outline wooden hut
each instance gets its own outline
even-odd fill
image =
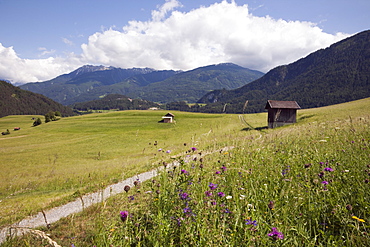
[[[296,101],[282,101],[268,100],[266,105],[265,107],[268,111],[268,128],[273,128],[283,126],[289,124],[296,123],[296,115],[297,109],[301,108]]]
[[[167,113],[166,115],[162,117],[162,121],[160,122],[167,123],[172,123],[174,122],[174,118],[175,116],[171,113]]]

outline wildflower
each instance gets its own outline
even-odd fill
[[[123,222],[125,222],[127,220],[129,213],[128,211],[121,211],[120,213],[120,217]]]
[[[224,213],[230,213],[232,212],[228,209],[226,209],[225,208]]]
[[[135,199],[133,195],[131,196],[129,196],[128,199],[132,201]]]
[[[284,235],[283,233],[278,231],[276,227],[273,227],[271,232],[268,235],[268,236],[273,238],[273,240],[284,239]]]
[[[229,199],[228,200],[233,198],[231,197],[233,196],[229,195],[225,197],[227,198],[225,199]]]
[[[325,185],[329,184],[329,182],[327,181],[322,181],[321,183]]]
[[[188,171],[187,171],[183,169],[181,170],[181,174],[188,174]]]
[[[191,149],[193,152],[197,150],[197,148],[196,147],[192,147]]]
[[[366,221],[355,216],[352,216],[352,218],[358,220],[360,222],[364,222]]]
[[[130,190],[130,186],[126,185],[125,187],[124,185],[124,191],[127,192]]]
[[[171,150],[167,150],[166,153],[171,153]]]
[[[212,192],[211,191],[207,191],[206,190],[205,195],[209,197],[212,196]]]
[[[324,172],[321,172],[317,175],[321,178],[324,176]]]
[[[158,152],[160,152],[164,149],[160,148],[159,147]]]
[[[184,200],[189,199],[189,195],[188,194],[184,192],[185,193],[181,193],[179,194],[181,199]]]
[[[218,195],[220,197],[224,197],[226,195],[222,192],[218,192],[217,196]]]
[[[215,174],[217,174],[217,175],[221,173],[220,171],[216,171]]]
[[[257,221],[255,220],[253,221],[249,219],[246,220],[246,225],[252,225],[257,226]]]
[[[327,167],[323,169],[325,170],[323,171],[326,171],[331,172],[335,170],[329,167]]]
[[[270,210],[274,210],[274,201],[270,201],[268,205],[268,207]]]
[[[227,169],[225,166],[222,166],[221,169],[224,173]]]
[[[218,186],[217,184],[209,183],[209,187],[211,190],[215,190]]]
[[[305,168],[308,168],[313,164],[309,163],[304,165]]]

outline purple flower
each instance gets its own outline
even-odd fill
[[[189,195],[188,194],[184,192],[185,193],[181,193],[179,194],[181,199],[184,200],[189,199]]]
[[[212,192],[211,191],[207,191],[206,190],[205,195],[209,197],[212,196]]]
[[[128,211],[121,211],[120,213],[120,217],[123,222],[125,222],[127,220],[129,213]]]
[[[221,172],[220,171],[216,171],[215,174],[220,174]]]
[[[132,195],[127,198],[132,201],[136,198]]]
[[[209,187],[211,190],[215,190],[218,186],[217,184],[209,183]]]
[[[225,166],[222,166],[221,168],[224,173],[227,169]]]
[[[222,192],[218,192],[217,196],[218,195],[220,197],[224,197],[226,195]]]
[[[188,174],[188,171],[187,171],[183,169],[181,170],[181,174]]]
[[[329,167],[327,167],[323,169],[325,170],[323,171],[326,171],[331,172],[335,170]]]
[[[171,150],[167,150],[166,153],[171,153]]]
[[[257,226],[257,222],[255,219],[254,221],[247,219],[246,221],[246,225],[252,225]]]
[[[322,181],[321,183],[325,185],[329,184],[329,182],[327,181]]]
[[[160,148],[159,147],[158,152],[161,152],[162,150],[162,148]]]
[[[268,235],[268,236],[273,238],[274,240],[283,239],[284,239],[284,235],[283,233],[278,231],[276,227],[273,227],[271,232]]]
[[[196,147],[192,147],[191,149],[193,152],[197,150],[197,148]]]

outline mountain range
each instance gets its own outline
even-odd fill
[[[232,89],[240,87],[264,75],[258,71],[247,69],[231,63],[223,63],[225,64],[212,65],[199,68],[189,71],[185,71],[164,70],[160,71],[148,68],[138,68],[126,69],[110,67],[86,65],[68,74],[62,75],[48,81],[33,83],[28,83],[20,86],[20,88],[44,95],[64,105],[70,105],[74,103],[95,100],[109,94],[121,94],[133,98],[138,98],[154,102],[165,103],[175,101],[182,101],[195,102],[205,94],[216,89]]]
[[[308,108],[317,107],[341,103],[368,97],[370,97],[370,31],[368,30],[338,42],[325,49],[318,50],[301,59],[291,64],[279,66],[271,70],[262,77],[242,87],[232,90],[216,90],[208,93],[201,98],[198,102],[208,104],[201,110],[207,112],[220,112],[224,111],[229,113],[260,112],[264,110],[267,100],[278,100],[297,101],[302,108]],[[248,100],[247,107],[244,106]]]
[[[146,68],[123,69],[110,67],[86,65],[68,74],[62,75],[49,81],[22,85],[21,88],[41,93],[66,105],[93,100],[88,104],[80,104],[80,108],[92,109],[89,104],[97,105],[101,102],[106,106],[114,103],[109,101],[120,101],[113,104],[117,105],[135,98],[147,99],[133,104],[137,106],[147,104],[152,106],[152,101],[164,103],[172,102],[166,105],[166,109],[180,109],[184,111],[196,111],[214,113],[242,113],[263,112],[267,100],[294,100],[303,108],[318,107],[346,102],[363,98],[370,97],[370,29],[336,43],[327,48],[318,50],[299,60],[290,64],[278,66],[265,74],[238,66],[230,63],[207,66],[184,72],[170,70],[162,71]],[[5,106],[17,107],[19,102],[32,93],[24,91],[4,81],[0,85],[0,102],[1,116],[12,114],[27,114],[23,105],[15,111],[8,111]],[[63,112],[58,104],[50,110]],[[191,107],[183,101],[199,103]],[[125,94],[109,97],[108,94]],[[32,95],[33,99],[42,95]],[[26,106],[31,109],[38,106]],[[131,107],[126,102],[124,107]],[[47,101],[45,96],[42,101]],[[42,103],[36,103],[41,107]],[[47,110],[40,114],[45,114]]]

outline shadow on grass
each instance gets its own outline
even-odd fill
[[[309,118],[311,118],[315,116],[315,114],[310,114],[312,115],[304,115],[297,119],[300,120],[298,121],[303,120]]]
[[[265,126],[261,127],[257,127],[255,128],[247,127],[242,129],[241,131],[249,131],[254,130],[261,131],[269,128],[267,127],[269,126]]]

